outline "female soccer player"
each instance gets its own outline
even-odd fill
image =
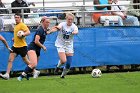
[[[58,34],[57,38],[55,42],[55,45],[57,48],[58,53],[60,60],[57,65],[56,70],[55,68],[55,73],[57,73],[59,69],[62,65],[66,63],[65,68],[64,66],[63,71],[61,75],[61,78],[65,78],[64,77],[68,72],[70,68],[72,60],[73,52],[74,54],[73,45],[73,36],[76,34],[78,34],[78,27],[73,23],[74,19],[74,15],[71,13],[67,13],[66,16],[66,22],[63,22],[59,24],[60,25],[53,27],[57,29],[54,31],[52,30],[52,32],[50,30],[48,33],[56,32],[55,31],[59,31]]]
[[[45,51],[48,49],[43,45],[45,41],[47,33],[48,29],[49,31],[50,19],[45,16],[43,17],[42,17],[41,21],[41,25],[36,32],[32,41],[28,46],[28,55],[30,62],[30,63],[25,69],[23,73],[22,71],[22,74],[17,78],[20,82],[23,78],[23,77],[27,77],[29,80],[29,78],[28,74],[33,72],[33,69],[37,66],[38,60],[39,62],[40,52],[41,48]],[[37,74],[36,77],[38,76]]]

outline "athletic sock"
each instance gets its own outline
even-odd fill
[[[57,68],[59,68],[63,65],[59,59],[58,65],[57,63]]]
[[[61,77],[64,76],[69,72],[72,60],[72,56],[67,56],[67,61],[65,67],[63,69],[63,73],[62,71]]]
[[[24,71],[24,73],[23,71],[21,75],[20,75],[22,78],[26,76],[28,75],[26,74],[33,72],[33,69],[28,66],[27,66]]]
[[[26,67],[24,72],[27,74],[33,72],[33,69],[28,66]]]
[[[69,69],[66,69],[64,66],[63,71],[61,75],[61,77],[66,75],[69,71]]]
[[[66,69],[70,69],[71,64],[72,60],[72,56],[67,56]]]

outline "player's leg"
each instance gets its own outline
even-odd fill
[[[37,64],[37,56],[34,50],[29,50],[28,52],[28,56],[30,60],[30,61],[29,65],[25,68],[24,72],[22,72],[22,73],[18,78],[19,81],[21,81],[23,77],[26,77],[27,80],[29,80],[29,78],[28,74],[33,72],[33,71]],[[24,61],[28,61],[27,57],[22,57]]]
[[[23,46],[25,47],[18,48],[17,50],[19,54],[22,58],[24,62],[28,65],[30,64],[30,62],[28,58],[27,57],[27,46]],[[25,75],[27,78],[28,79],[27,75],[28,76],[26,73],[22,73],[23,75],[22,74],[23,78]],[[26,69],[27,72],[27,70],[31,71],[33,69],[28,68],[24,68]],[[18,81],[19,79],[22,80],[22,76],[21,78],[19,77],[18,76]]]
[[[65,58],[67,58],[66,67],[65,65],[66,69],[70,69],[71,64],[72,60],[73,54],[69,53],[71,54]]]
[[[37,65],[40,57],[40,49],[41,51],[40,47],[39,49],[34,46],[35,45],[30,44],[28,47],[28,52],[27,53],[30,57],[31,55],[30,56],[31,52],[30,54],[31,51],[29,50],[32,50],[36,52],[37,58]],[[33,78],[37,78],[39,76],[40,72],[41,71],[39,71],[34,68],[33,72],[32,75],[33,73]]]
[[[38,78],[38,77],[40,73],[41,72],[35,69],[33,71],[33,78]]]
[[[27,46],[25,46],[17,49],[18,53],[22,58],[22,59],[28,66],[30,63],[30,62],[27,55]]]
[[[65,64],[66,60],[65,49],[61,47],[59,47],[57,48],[58,54],[60,59],[54,71],[54,74],[58,74],[59,68],[63,65]]]
[[[63,48],[57,48],[58,53],[60,60],[57,65],[58,69],[59,68],[66,63],[66,58],[65,49]]]
[[[57,74],[60,67],[66,63],[66,57],[65,50],[62,48],[57,48],[58,54],[60,59],[55,69],[54,74]]]
[[[33,78],[37,78],[39,76],[40,72],[41,71],[39,71],[35,69],[34,68],[33,74]],[[40,50],[38,50],[37,52],[36,50],[37,60],[37,64],[38,64],[40,57]]]
[[[21,72],[23,73],[19,76],[21,77],[18,77],[18,80],[21,81],[23,77],[26,77],[27,80],[29,80],[29,74],[27,74],[33,71],[32,68],[29,67],[30,63],[29,58],[28,60],[27,56],[23,57],[22,56],[23,61],[27,64],[27,66],[24,71],[25,72]]]
[[[64,52],[60,52],[58,53],[59,55],[59,59],[60,57],[59,63],[57,65],[58,69],[59,68],[66,63],[66,54]]]
[[[28,59],[27,55],[24,57],[22,57],[22,59],[28,66],[30,64],[30,60]]]
[[[5,74],[3,75],[1,74],[0,76],[4,79],[8,80],[10,78],[10,74],[9,76],[12,66],[12,64],[16,56],[16,53],[10,53],[8,61],[7,70]]]
[[[71,53],[69,54],[68,54],[66,58],[67,58],[67,61],[65,67],[64,66],[63,71],[61,75],[61,78],[65,78],[63,77],[69,72],[72,61],[72,58],[73,54]]]
[[[65,78],[63,77],[69,72],[72,61],[73,53],[73,49],[70,45],[70,47],[67,47],[66,50],[66,59],[67,61],[64,68],[63,67],[63,71],[61,75],[61,78]]]
[[[28,53],[28,55],[30,62],[29,66],[32,68],[35,68],[37,65],[37,60],[38,62],[36,52],[33,50],[29,50]]]

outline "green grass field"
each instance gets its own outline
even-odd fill
[[[4,80],[0,78],[0,93],[139,93],[140,89],[140,72],[124,72],[122,73],[103,73],[101,77],[99,78],[92,78],[90,74],[71,75],[67,75],[65,79],[60,79],[59,76],[42,76],[36,79],[31,78],[28,82],[26,79],[22,79],[24,80],[20,82],[15,78],[11,78],[10,80]]]

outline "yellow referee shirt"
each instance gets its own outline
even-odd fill
[[[24,38],[19,38],[17,35],[18,31],[24,31],[24,32],[28,30],[29,30],[27,26],[22,22],[18,23],[20,24],[15,25],[14,30],[14,45],[13,46],[18,48],[21,47],[27,46],[27,44],[24,36]]]

